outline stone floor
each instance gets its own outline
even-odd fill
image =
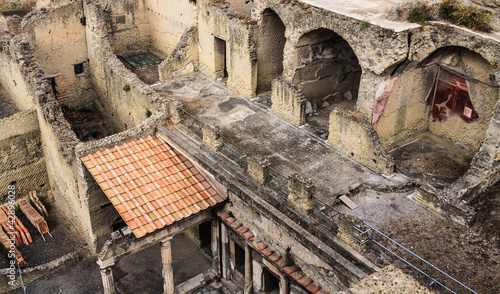
[[[430,183],[433,187],[442,187],[455,181],[465,174],[469,168],[472,158],[468,156],[448,142],[429,132],[427,132],[417,136],[405,144],[393,150],[391,153],[395,161],[397,171],[406,175],[417,181]]]
[[[223,135],[247,151],[251,154],[269,158],[272,167],[287,176],[297,173],[303,176],[313,178],[317,193],[317,197],[326,202],[332,204],[336,201],[337,196],[345,194],[361,185],[375,186],[381,188],[393,187],[406,184],[407,180],[403,177],[396,176],[390,179],[380,175],[342,155],[336,151],[323,139],[309,132],[303,127],[295,127],[271,113],[262,103],[258,103],[242,97],[233,96],[231,92],[225,89],[223,83],[211,81],[197,74],[193,74],[179,78],[169,83],[155,88],[160,92],[168,96],[182,101],[186,110],[197,115],[203,121],[217,125],[221,128]]]

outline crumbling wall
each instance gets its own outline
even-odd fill
[[[158,67],[160,81],[163,82],[167,81],[177,76],[193,72],[198,68],[199,61],[198,48],[199,44],[198,39],[198,31],[197,27],[193,27],[186,30],[176,47],[172,52]]]
[[[258,73],[257,88],[258,93],[264,92],[270,90],[272,81],[283,73],[283,51],[286,40],[285,33],[285,27],[279,16],[275,12],[270,9],[265,9],[261,16],[262,18],[259,22],[259,30],[257,50]]]
[[[48,180],[37,117],[35,109],[31,109],[26,111],[17,113],[0,121],[0,203],[4,203],[8,194],[8,185],[15,185],[16,197],[23,197],[33,190],[48,189]]]
[[[498,101],[499,93],[499,88],[486,92],[478,88],[474,92],[477,100],[483,100],[485,104],[492,100],[494,104],[490,120],[488,118],[486,133],[481,135],[482,139],[479,150],[474,156],[471,166],[467,173],[448,187],[436,192],[440,201],[445,201],[454,205],[470,202],[485,189],[500,180],[500,155],[500,138],[498,134],[498,127],[500,120],[500,105]],[[476,33],[456,27],[436,24],[412,31],[411,46],[409,54],[409,60],[418,62],[423,60],[437,49],[452,46],[463,47],[480,54],[482,58],[490,63],[492,72],[483,82],[487,81],[498,84],[500,77],[500,68],[497,63],[500,58],[500,43],[495,40],[483,37]],[[477,57],[467,69],[479,74],[481,78],[486,78],[487,71],[480,72],[484,61],[477,63]],[[467,135],[476,138],[480,135],[468,133]],[[479,97],[480,92],[487,97]]]
[[[0,11],[5,12],[9,11],[32,10],[35,6],[35,0],[2,0],[4,1],[0,1]]]
[[[151,42],[152,46],[170,55],[179,42],[185,31],[196,25],[197,19],[197,12],[196,1],[180,0],[169,0],[165,1],[147,0],[147,16],[150,22],[150,28]]]
[[[106,30],[105,16],[101,7],[99,4],[91,4],[86,8],[87,24],[87,42],[89,50],[88,54],[89,60],[89,68],[93,84],[100,100],[96,102],[96,106],[106,117],[108,121],[112,124],[115,130],[122,131],[135,126],[147,118],[150,113],[155,111],[158,107],[157,103],[160,99],[159,95],[149,86],[143,82],[133,73],[127,69],[114,53],[107,38],[108,34]]]
[[[336,108],[330,113],[329,126],[329,134],[328,141],[336,150],[353,159],[381,173],[388,175],[394,173],[394,164],[390,156],[381,145],[377,134],[372,127],[370,123],[362,113]]]
[[[9,94],[19,110],[27,110],[33,107],[35,103],[32,92],[29,89],[27,85],[24,81],[24,76],[19,64],[23,62],[22,56],[16,55],[16,51],[10,37],[5,37],[0,40],[0,82],[2,86]]]
[[[297,89],[279,77],[272,82],[272,93],[271,98],[272,102],[271,111],[283,119],[292,123],[297,126],[304,124],[306,116],[305,112],[306,104],[306,100],[303,94]]]
[[[345,40],[352,49],[359,62],[362,72],[371,72],[377,75],[382,74],[389,67],[405,59],[408,51],[408,31],[394,31],[374,25],[364,27],[361,21],[324,9],[305,4],[298,1],[282,6],[279,1],[265,0],[258,0],[253,3],[252,17],[259,20],[259,15],[266,9],[270,8],[278,14],[285,25],[287,40],[285,46],[283,64],[284,68],[283,77],[291,83],[296,70],[295,63],[299,40],[305,34],[320,28],[331,30]],[[373,107],[373,94],[376,90],[371,83],[372,75],[364,74],[361,78],[357,104],[357,110],[362,112],[369,116]]]
[[[35,11],[25,18],[23,22],[23,32],[33,49],[34,55],[36,59],[49,75],[54,76],[55,80],[56,95],[61,104],[65,104],[75,107],[87,107],[91,108],[95,99],[95,93],[91,88],[90,78],[85,71],[87,65],[87,51],[85,33],[85,17],[83,11],[83,7],[82,0],[77,1],[73,1],[69,4],[52,8]]]
[[[78,178],[75,173],[74,164],[75,156],[74,149],[79,141],[64,117],[54,95],[51,84],[44,71],[35,60],[29,44],[25,39],[19,36],[15,37],[5,36],[2,40],[2,56],[5,62],[11,65],[13,72],[23,73],[22,78],[17,81],[17,87],[27,90],[27,96],[32,97],[35,106],[45,162],[48,178],[56,203],[65,213],[89,244],[93,244],[94,240],[92,234],[88,229],[90,225],[89,214],[82,203],[78,188]]]
[[[240,13],[246,16],[250,16],[251,15],[252,5],[252,1],[242,0],[230,0],[226,1],[229,5],[230,8],[236,12]]]
[[[200,5],[198,17],[199,38],[200,49],[199,53],[200,71],[213,79],[224,78],[227,70],[227,83],[228,87],[237,93],[247,97],[254,97],[257,85],[257,62],[254,45],[250,41],[256,33],[256,27],[246,18],[240,19],[240,14],[235,14],[225,6],[223,8],[211,5],[208,0],[197,1]],[[220,49],[219,46],[225,46]],[[219,42],[216,41],[218,37]]]
[[[150,24],[149,16],[146,10],[147,8],[146,0],[104,0],[100,2],[105,12],[103,16],[106,22],[106,28],[110,34],[107,37],[114,51],[118,54],[145,48],[151,45]]]
[[[295,49],[294,72],[292,84],[302,91],[307,100],[314,104],[318,103],[324,100],[338,92],[342,96],[350,100],[357,98],[359,83],[360,82],[361,70],[357,58],[347,42],[331,30],[323,29],[317,29],[300,37]]]

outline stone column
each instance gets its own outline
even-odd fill
[[[252,251],[250,246],[249,245],[245,245],[245,285],[244,294],[252,294],[252,284],[253,280],[252,271]]]
[[[108,267],[102,268],[100,269],[103,286],[104,290],[103,293],[106,294],[114,294],[115,292],[114,281],[112,271],[112,267],[110,266]]]
[[[289,294],[289,286],[288,279],[284,276],[280,276],[279,287],[279,294]]]
[[[315,192],[315,188],[312,183],[311,179],[307,179],[300,177],[296,174],[290,176],[288,182],[288,188],[290,192],[288,199],[289,204],[303,214],[307,216],[312,209],[313,205],[312,201],[312,197]]]
[[[217,217],[211,221],[212,229],[211,238],[212,238],[211,242],[212,258],[212,266],[214,270],[215,270],[217,274],[221,275],[220,262],[220,250],[218,245],[219,241],[219,231],[220,221]]]
[[[222,266],[222,276],[225,280],[230,278],[230,254],[228,229],[225,225],[221,225],[221,236],[222,246],[221,250]]]
[[[253,266],[252,265],[253,274],[252,272],[253,279],[252,277],[253,283],[253,292],[255,293],[259,293],[261,292],[263,287],[262,283],[263,277],[262,278],[263,273],[263,269],[262,264],[258,261],[254,259],[252,262]]]
[[[164,281],[164,294],[174,294],[174,290],[173,271],[172,267],[171,242],[172,237],[168,237],[161,242],[161,255],[163,267],[163,272],[162,270]]]

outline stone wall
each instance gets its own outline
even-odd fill
[[[47,73],[55,78],[56,96],[60,102],[75,107],[84,107],[91,108],[95,99],[95,93],[92,89],[90,79],[88,75],[85,71],[87,67],[87,50],[85,34],[85,17],[84,17],[82,0],[77,1],[73,1],[69,4],[48,9],[38,10],[28,15],[23,22],[23,32],[32,47],[37,62],[44,68]],[[76,72],[74,68],[81,65],[83,72]]]
[[[152,46],[170,55],[185,32],[191,27],[196,25],[197,15],[197,8],[196,1],[182,0],[169,0],[165,1],[147,0],[147,17],[150,23],[150,28],[151,42]]]
[[[154,113],[158,106],[156,104],[160,99],[159,95],[149,86],[140,80],[137,75],[126,69],[122,62],[116,56],[107,38],[108,34],[106,30],[105,15],[99,4],[91,4],[86,7],[87,27],[87,42],[89,50],[88,54],[89,60],[89,68],[95,90],[100,98],[96,103],[97,108],[105,115],[107,119],[113,126],[115,130],[122,131],[135,126],[147,118],[148,110]]]
[[[295,2],[283,5],[278,1],[261,0],[253,2],[254,8],[252,12],[252,17],[260,21],[262,12],[269,7],[276,12],[286,27],[286,42],[284,50],[283,73],[283,78],[291,82],[295,73],[296,55],[299,45],[299,39],[307,33],[321,28],[330,30],[341,37],[352,49],[359,62],[362,72],[369,72],[380,75],[393,65],[405,60],[408,50],[408,31],[394,31],[375,25],[371,25],[367,28],[363,28],[361,20],[356,19],[323,9]],[[368,74],[362,74],[357,104],[357,109],[367,115],[371,114],[373,106],[373,94],[376,90],[376,86],[372,85],[372,76]]]
[[[254,97],[257,85],[257,63],[255,46],[250,41],[256,33],[256,27],[246,18],[240,19],[238,14],[228,13],[229,9],[211,5],[208,0],[198,1],[199,5],[198,21],[199,35],[199,53],[200,71],[213,79],[223,78],[227,76],[227,84],[229,88],[237,93],[247,97]]]
[[[252,1],[242,0],[228,0],[226,2],[233,11],[240,13],[246,16],[250,16],[251,15],[252,5]]]
[[[314,104],[325,100],[331,95],[338,93],[343,97],[349,97],[349,99],[356,99],[361,75],[361,70],[357,58],[347,42],[332,31],[320,28],[301,36],[295,49],[294,69],[294,74],[292,80],[292,84],[302,91],[307,100]]]
[[[106,28],[109,33],[108,37],[112,48],[118,54],[145,48],[151,44],[151,37],[149,32],[150,28],[150,23],[146,9],[147,7],[146,0],[104,0],[99,2],[104,11],[103,17],[106,22]]]
[[[48,189],[48,181],[42,145],[36,112],[33,108],[27,111],[17,113],[0,121],[0,203],[5,203],[8,192],[8,186],[15,181],[16,191],[16,197],[23,197],[33,190]]]
[[[259,26],[258,34],[257,56],[258,68],[257,93],[265,92],[270,90],[272,81],[283,73],[283,58],[284,48],[286,40],[285,35],[285,26],[277,14],[270,9],[265,9],[261,15],[262,19]]]
[[[4,1],[0,1],[0,11],[3,12],[12,11],[29,10],[27,11],[32,10],[35,6],[35,0],[2,0]]]
[[[283,119],[292,123],[297,126],[304,124],[306,119],[305,109],[306,107],[306,100],[301,91],[295,88],[284,80],[278,78],[273,81],[272,86],[272,93],[271,98],[272,102],[271,111]]]
[[[199,59],[198,48],[199,44],[198,39],[198,30],[195,26],[186,30],[180,40],[176,47],[168,57],[158,66],[160,81],[165,82],[177,76],[193,72],[198,69],[199,65],[198,61]]]
[[[59,6],[63,5],[68,4],[74,0],[36,0],[36,9],[38,10],[42,8],[50,7]]]
[[[328,142],[338,151],[349,157],[378,172],[388,175],[394,173],[394,164],[390,156],[381,145],[377,134],[370,123],[362,113],[336,108],[330,113],[329,126],[329,133]]]
[[[35,60],[29,44],[25,39],[19,36],[15,37],[5,36],[2,40],[2,57],[4,62],[11,65],[11,71],[23,73],[23,77],[17,81],[17,87],[26,90],[28,97],[32,97],[35,106],[46,169],[50,186],[57,204],[75,226],[85,239],[92,246],[94,239],[92,233],[86,228],[90,228],[89,214],[82,202],[78,188],[79,180],[74,168],[76,159],[74,149],[79,141],[66,120],[54,95],[50,81],[45,72]]]
[[[379,136],[381,144],[389,150],[421,133],[428,131],[431,118],[429,108],[426,102],[426,98],[430,91],[436,75],[436,68],[429,67],[427,68],[409,70],[399,75],[389,96],[382,114],[377,123],[373,125]]]
[[[19,110],[27,110],[31,108],[35,105],[33,94],[29,89],[27,84],[25,83],[23,73],[20,64],[24,64],[25,60],[25,57],[17,53],[16,49],[11,41],[11,37],[5,37],[0,40],[0,81],[3,87],[9,94]]]

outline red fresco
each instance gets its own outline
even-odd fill
[[[433,105],[432,112],[434,119],[441,121],[446,121],[449,115],[449,110],[459,115],[464,121],[469,122],[476,121],[479,117],[472,104],[468,91],[466,80],[462,77],[456,75],[441,68],[435,83],[427,99],[427,105]]]

